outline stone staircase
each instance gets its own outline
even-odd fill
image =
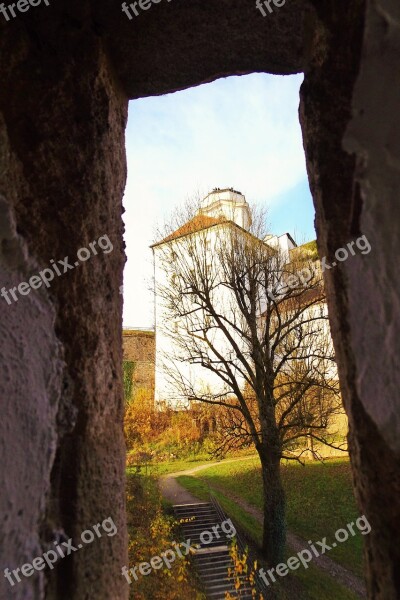
[[[212,527],[216,527],[228,519],[214,499],[212,502],[208,502],[193,504],[177,505],[173,507],[175,515],[180,524],[180,528],[185,541],[191,540],[192,547],[198,545],[193,556],[193,564],[208,600],[225,600],[225,593],[229,592],[233,598],[239,598],[243,600],[252,600],[252,593],[250,585],[245,581],[245,577],[241,576],[242,583],[239,594],[235,589],[233,583],[228,574],[228,569],[233,567],[233,561],[229,554],[229,546],[231,539],[225,534],[219,526],[214,532]],[[210,535],[204,535],[202,539],[200,537],[203,532],[210,532]],[[261,596],[257,592],[257,599]]]

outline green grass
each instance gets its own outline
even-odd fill
[[[192,456],[170,461],[149,464],[148,469],[149,473],[157,476],[190,469],[202,465],[214,463],[218,461],[218,459],[214,458],[207,453],[203,452]],[[248,451],[241,453],[243,458],[250,455]],[[235,455],[227,460],[240,458]],[[219,462],[223,464],[224,460]],[[130,468],[128,467],[128,473]]]
[[[305,600],[359,600],[358,596],[348,589],[340,585],[331,577],[327,575],[315,567],[311,566],[308,570],[300,569],[295,572],[304,589],[300,594],[296,596],[296,599]]]
[[[315,600],[356,600],[357,596],[337,583],[328,575],[311,565],[307,570],[299,569],[282,579],[277,581],[271,589],[279,600]],[[232,518],[235,523],[245,534],[259,545],[262,537],[262,529],[260,523],[229,498],[219,491],[215,491],[214,495],[226,513]],[[176,479],[179,483],[202,500],[207,500],[209,496],[208,484],[199,478],[182,475]],[[294,555],[288,548],[286,553],[287,557]]]
[[[282,467],[282,478],[286,493],[287,507],[287,524],[290,531],[308,540],[318,541],[325,537],[332,540],[336,531],[357,519],[359,515],[354,499],[351,481],[350,465],[347,459],[334,459],[323,463],[310,462],[303,466],[292,463]],[[262,486],[259,459],[250,460],[221,464],[199,472],[195,476],[200,480],[206,482],[214,489],[219,490],[229,497],[237,496],[262,511]],[[329,556],[358,575],[362,575],[362,555],[363,535],[354,526],[355,535],[329,552]]]
[[[148,473],[157,477],[163,475],[171,473],[185,470],[190,469],[203,464],[207,464],[207,462],[215,462],[206,454],[201,454],[203,455],[198,455],[194,458],[187,458],[170,461],[166,462],[154,463],[148,465]],[[132,471],[133,467],[127,467],[127,471],[128,473]]]
[[[335,532],[350,523],[354,523],[359,516],[359,512],[354,499],[349,461],[342,460],[330,461],[326,464],[312,463],[303,468],[299,464],[284,468],[283,479],[287,495],[287,504],[288,526],[293,531],[306,539],[319,540],[326,536],[330,540],[334,539]],[[355,535],[329,552],[329,556],[362,577],[363,557],[363,536],[358,529],[354,526]]]

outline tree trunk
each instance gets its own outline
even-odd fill
[[[283,561],[286,541],[285,510],[285,495],[282,484],[280,469],[280,457],[264,449],[258,452],[261,460],[262,476],[263,481],[264,509],[263,537],[262,548],[263,554],[269,566],[272,567]]]

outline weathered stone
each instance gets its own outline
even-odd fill
[[[80,9],[80,22],[56,5],[27,14],[2,27],[0,56],[2,80],[0,107],[6,126],[6,149],[0,153],[8,159],[1,171],[0,191],[7,200],[16,222],[16,232],[2,231],[5,269],[0,285],[27,280],[26,273],[31,274],[68,255],[74,261],[78,250],[106,233],[114,246],[113,253],[97,255],[52,281],[49,290],[36,290],[9,307],[2,299],[2,355],[9,372],[2,393],[9,405],[2,420],[2,489],[8,498],[3,512],[7,529],[1,543],[2,562],[13,569],[31,561],[52,545],[59,532],[79,540],[81,532],[111,516],[119,529],[114,537],[103,536],[59,563],[56,569],[36,574],[11,588],[3,575],[0,579],[0,597],[44,598],[42,577],[48,577],[46,598],[126,598],[129,589],[119,570],[127,562],[124,505],[124,445],[122,429],[123,407],[120,365],[122,361],[122,301],[119,291],[124,261],[121,200],[126,176],[124,133],[127,116],[127,98],[117,82],[99,37],[93,32],[84,9]],[[12,265],[9,248],[17,233],[26,258]],[[60,355],[66,363],[61,377]]]
[[[337,11],[327,3],[318,6],[318,12],[325,29],[316,35],[317,40],[326,40],[310,65],[302,91],[301,115],[309,175],[316,208],[316,221],[320,254],[332,258],[336,250],[362,234],[366,236],[372,248],[368,256],[354,256],[340,267],[325,272],[332,332],[336,350],[343,397],[350,424],[350,448],[356,492],[361,512],[367,515],[372,527],[372,533],[365,538],[369,594],[371,598],[394,600],[400,596],[400,581],[396,575],[395,565],[400,563],[400,551],[396,542],[400,537],[400,444],[399,371],[395,365],[398,354],[399,324],[399,291],[396,253],[399,237],[399,208],[395,191],[399,188],[400,155],[398,107],[400,96],[399,52],[400,48],[399,22],[400,10],[397,3],[387,2],[384,7],[369,5],[364,24],[364,1],[348,3],[345,9]]]
[[[51,288],[37,290],[8,306],[2,297],[1,352],[3,360],[1,442],[2,526],[2,561],[12,569],[32,560],[60,532],[73,537],[110,515],[118,525],[118,535],[94,542],[63,561],[53,571],[31,577],[12,588],[0,577],[1,597],[44,599],[47,576],[46,598],[126,599],[129,589],[119,571],[127,563],[124,511],[124,450],[122,434],[121,327],[121,286],[124,257],[122,237],[121,200],[126,177],[124,138],[128,99],[173,91],[225,76],[260,71],[285,74],[306,71],[300,108],[309,176],[316,207],[319,252],[328,257],[358,234],[366,234],[373,248],[368,257],[357,257],[325,273],[332,327],[346,407],[349,416],[352,461],[358,501],[374,528],[367,540],[369,597],[390,600],[400,597],[400,582],[395,573],[399,560],[399,412],[398,387],[399,292],[396,275],[399,244],[397,196],[400,169],[398,104],[399,98],[400,9],[397,0],[308,0],[293,0],[264,19],[249,0],[164,0],[130,22],[115,1],[60,0],[19,15],[9,23],[0,17],[0,70],[2,86],[0,101],[1,286],[14,286],[38,270],[107,234],[115,247],[113,253],[96,256],[52,282]]]
[[[139,395],[139,402],[145,402],[150,407],[154,407],[155,375],[155,331],[147,330],[124,329],[123,334],[123,360],[134,363],[134,367],[132,376],[133,392]]]

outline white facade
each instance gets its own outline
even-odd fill
[[[155,389],[155,399],[156,405],[181,405],[185,403],[170,380],[168,372],[172,365],[168,362],[174,354],[179,354],[179,350],[173,342],[174,337],[179,337],[182,330],[182,324],[178,320],[171,320],[169,312],[161,295],[156,293],[155,302],[156,358]],[[183,237],[166,242],[168,246],[168,255],[165,254],[164,244],[153,247],[154,255],[154,266],[155,288],[170,285],[177,286],[172,260],[170,270],[166,270],[166,262],[171,255],[185,253],[188,264],[191,264],[187,246]],[[188,382],[198,394],[206,393],[208,389],[212,389],[214,393],[224,391],[224,387],[219,377],[198,365],[192,365],[187,362],[180,362],[177,366],[181,378]],[[197,236],[205,246],[205,254],[207,258],[207,268],[210,274],[219,269],[214,250],[216,241],[221,235],[221,230],[231,227],[231,223],[222,223],[190,236]],[[234,304],[228,290],[220,288],[215,302],[215,306],[227,311],[227,307]],[[222,333],[214,328],[211,334],[214,343],[225,356],[229,349],[227,343]],[[204,316],[200,313],[192,315],[192,327],[201,327],[204,322]],[[231,317],[238,318],[233,309]]]
[[[196,244],[201,244],[201,255],[206,257],[206,266],[210,273],[218,276],[218,269],[221,269],[214,250],[217,239],[221,239],[221,233],[236,225],[248,232],[251,225],[251,213],[245,198],[242,194],[231,189],[223,190],[216,189],[205,197],[197,216],[199,228],[178,230],[177,235],[169,237],[167,241],[153,245],[155,287],[156,364],[155,397],[156,405],[168,404],[176,405],[181,401],[175,385],[171,381],[165,366],[173,355],[179,355],[180,324],[179,320],[173,321],[161,293],[157,293],[157,289],[177,285],[172,257],[184,252],[190,266],[191,256],[196,256]],[[220,378],[197,364],[192,365],[187,362],[180,362],[175,366],[179,371],[179,377],[190,383],[194,390],[203,393],[209,388],[214,393],[226,391]],[[220,286],[214,302],[235,321],[242,318],[229,291],[224,286]],[[297,246],[289,234],[279,236],[271,235],[263,239],[264,243],[273,248],[279,248],[289,262],[290,251]],[[231,347],[222,333],[214,327],[209,334],[213,336],[213,341],[219,352],[226,357]],[[200,328],[204,322],[204,317],[201,312],[194,312],[192,317],[194,329],[197,321]],[[215,222],[204,221],[203,227],[201,217],[213,217]],[[218,221],[222,217],[227,221]]]
[[[288,262],[290,259],[290,251],[296,247],[296,244],[291,236],[287,233],[278,236],[270,234],[266,236],[263,241],[270,246],[274,248],[279,248]]]

